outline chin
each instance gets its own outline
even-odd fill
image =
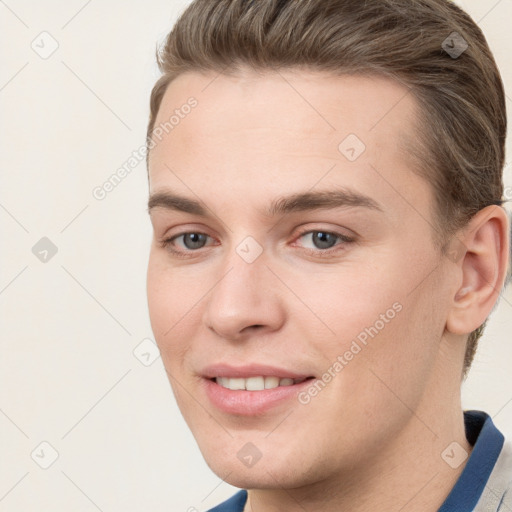
[[[264,438],[265,433],[259,432],[257,436],[252,433],[238,436],[228,442],[215,443],[210,439],[198,444],[208,466],[219,478],[236,487],[248,489],[267,489],[298,488],[322,479],[328,475],[322,475],[321,468],[327,469],[325,465],[313,460],[306,462],[304,458],[305,454],[300,446],[295,446],[288,441],[287,449],[282,449],[286,445],[284,440],[277,437],[272,444]]]
[[[216,475],[231,485],[235,487],[247,489],[270,489],[293,488],[300,487],[306,483],[303,480],[304,476],[297,472],[291,471],[291,467],[280,458],[276,457],[273,461],[265,461],[263,458],[252,467],[246,467],[240,463],[227,463],[218,459],[212,460],[206,460],[207,464]]]

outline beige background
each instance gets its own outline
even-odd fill
[[[157,74],[154,59],[155,44],[162,39],[188,1],[48,1],[8,0],[0,2],[0,32],[2,36],[0,87],[2,171],[0,177],[0,227],[3,240],[0,273],[1,356],[0,361],[0,512],[78,510],[82,511],[125,512],[148,510],[153,512],[205,510],[231,495],[234,490],[209,471],[176,407],[160,360],[153,348],[145,295],[145,272],[151,229],[146,211],[147,179],[143,161],[101,201],[92,197],[93,188],[100,186],[144,144],[149,92]],[[490,322],[476,362],[463,391],[465,407],[483,409],[493,415],[498,426],[512,434],[512,343],[512,293],[509,288]],[[468,0],[460,3],[477,19],[493,48],[506,85],[509,113],[512,107],[512,0]],[[42,263],[31,250],[42,237],[48,237],[59,251]],[[508,195],[512,200],[512,167],[508,165]],[[58,44],[51,56],[44,54]]]

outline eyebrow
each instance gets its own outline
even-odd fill
[[[331,190],[291,194],[273,201],[268,210],[268,214],[272,216],[300,211],[320,209],[329,209],[343,207],[362,207],[379,211],[383,211],[380,205],[370,197],[348,189],[338,189],[336,190]]]
[[[294,212],[321,209],[330,209],[344,207],[361,207],[382,212],[382,208],[375,200],[370,197],[348,189],[338,189],[332,190],[297,193],[275,199],[266,210],[266,214],[271,217],[279,215],[289,214]],[[148,203],[148,211],[157,208],[161,208],[178,211],[201,216],[209,216],[207,209],[200,201],[183,197],[169,192],[159,192],[150,196]]]
[[[198,201],[167,192],[159,192],[161,193],[156,193],[150,196],[148,203],[148,210],[150,213],[153,208],[162,208],[172,210],[174,210],[206,217],[206,208]]]

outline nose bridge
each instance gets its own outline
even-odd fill
[[[227,338],[237,338],[246,328],[255,326],[264,327],[272,330],[278,328],[282,321],[282,307],[275,287],[268,286],[271,275],[266,266],[266,259],[260,250],[256,252],[257,248],[251,240],[240,243],[224,262],[222,276],[217,282],[209,295],[205,315],[205,321],[206,325],[220,335]]]
[[[262,270],[264,266],[261,261],[257,263],[256,262],[249,264],[245,262],[237,255],[234,257],[230,258],[225,272],[223,277],[213,291],[217,297],[217,301],[238,302],[257,302],[257,297],[262,286],[257,286],[258,283],[262,284]]]

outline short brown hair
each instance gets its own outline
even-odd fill
[[[504,165],[507,124],[504,87],[494,59],[482,32],[469,15],[448,0],[215,0],[194,0],[181,16],[157,54],[158,65],[163,74],[151,91],[150,116],[147,134],[149,143],[158,111],[168,84],[179,75],[187,71],[235,73],[245,65],[257,70],[301,68],[339,74],[359,74],[387,76],[410,88],[420,107],[421,117],[418,129],[418,143],[415,148],[416,171],[432,184],[436,199],[435,231],[441,236],[443,251],[447,246],[447,241],[481,209],[492,204],[502,204],[503,187],[502,174]],[[485,323],[469,335],[464,362],[464,373],[470,366]]]

